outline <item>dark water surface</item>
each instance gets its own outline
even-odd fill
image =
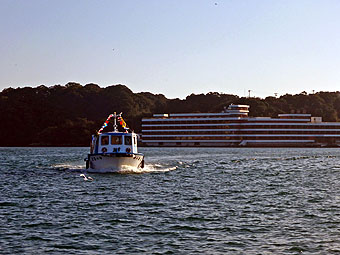
[[[94,181],[84,181],[79,172],[83,167],[88,148],[0,148],[0,254],[340,254],[340,149],[278,149],[262,148],[258,149],[244,148],[140,148],[146,155],[146,168],[143,172],[105,175],[90,174]]]

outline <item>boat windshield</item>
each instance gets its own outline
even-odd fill
[[[121,145],[122,143],[122,136],[111,136],[111,144],[114,145]]]
[[[101,145],[108,145],[109,143],[109,136],[101,136]]]
[[[132,141],[131,136],[124,136],[124,141],[125,145],[132,145]]]

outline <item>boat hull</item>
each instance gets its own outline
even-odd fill
[[[118,172],[126,170],[132,170],[140,168],[143,168],[144,164],[144,154],[126,153],[111,153],[109,154],[89,154],[87,159],[88,163],[87,172],[98,173],[111,173]]]

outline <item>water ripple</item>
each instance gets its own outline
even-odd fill
[[[0,148],[0,189],[2,195],[0,201],[0,240],[1,254],[141,254],[340,254],[339,232],[340,228],[340,151],[336,149],[303,149],[199,148],[141,148],[146,155],[146,168],[141,171],[126,171],[119,174],[91,174],[94,182],[85,182],[78,174],[84,170],[84,157],[88,148]]]

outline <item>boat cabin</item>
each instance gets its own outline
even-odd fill
[[[104,153],[138,153],[137,148],[137,134],[133,133],[112,132],[109,132],[105,133],[101,133],[95,140],[93,145],[93,149],[94,149],[93,153],[97,154]]]

